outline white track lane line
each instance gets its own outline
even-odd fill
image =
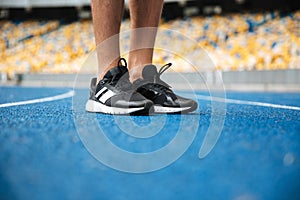
[[[257,106],[265,107],[278,108],[283,109],[296,110],[300,111],[300,107],[292,106],[283,105],[277,104],[266,103],[253,101],[235,100],[236,99],[226,99],[218,97],[214,97],[202,95],[196,95],[197,99],[202,100],[211,101],[227,103],[234,104],[248,105]]]
[[[73,97],[75,93],[73,90],[59,95],[48,97],[37,99],[23,101],[17,102],[8,103],[0,104],[0,108],[15,106],[25,105],[39,103],[54,101],[63,99]]]

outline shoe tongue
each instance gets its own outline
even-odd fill
[[[109,79],[115,76],[119,76],[120,77],[124,75],[124,74],[128,72],[127,68],[124,66],[118,66],[116,67],[111,69],[106,73],[104,77]]]
[[[150,81],[154,81],[154,77],[158,74],[156,66],[152,65],[147,65],[143,68],[142,75],[144,80]]]

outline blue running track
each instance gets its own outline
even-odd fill
[[[225,123],[220,137],[216,145],[205,158],[199,159],[198,154],[209,126],[211,115],[211,101],[198,99],[199,108],[195,114],[186,115],[129,116],[115,117],[110,115],[96,114],[96,118],[108,138],[116,145],[123,149],[137,153],[154,151],[161,148],[172,140],[179,128],[180,120],[184,119],[192,121],[197,118],[199,122],[196,136],[191,144],[181,157],[168,166],[156,171],[136,174],[119,171],[106,166],[93,157],[85,147],[77,132],[74,120],[74,113],[72,109],[72,98],[68,98],[40,103],[10,106],[7,103],[38,99],[68,93],[72,89],[46,88],[0,87],[0,199],[101,199],[128,199],[132,200],[137,199],[149,200],[156,199],[198,199],[267,200],[285,199],[294,200],[300,199],[300,111],[300,93],[247,93],[227,92],[227,98],[240,101],[228,103],[226,107]],[[161,121],[165,123],[159,134],[149,138],[135,138],[124,133],[119,127],[120,123],[127,123],[128,118],[137,125],[144,126],[151,124],[151,119],[155,121],[153,128]],[[81,90],[75,94],[83,103],[88,95],[88,90]],[[77,116],[82,124],[87,123],[86,113],[82,110],[82,116]],[[257,102],[270,103],[265,106],[247,104],[242,102]],[[286,105],[291,107],[283,108],[277,108],[271,105]],[[184,127],[188,136],[188,132],[193,130],[188,125]],[[131,124],[122,124],[130,129]],[[207,95],[204,91],[198,95]],[[129,166],[134,163],[122,163]],[[90,127],[89,131],[97,128]]]

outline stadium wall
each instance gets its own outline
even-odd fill
[[[300,92],[300,86],[299,88],[300,81],[298,77],[300,76],[300,70],[294,69],[296,70],[287,70],[257,71],[249,71],[209,72],[202,72],[201,75],[202,79],[199,81],[199,76],[192,73],[183,73],[179,74],[173,73],[165,73],[163,78],[166,82],[171,83],[173,87],[179,90],[186,89],[186,80],[189,80],[189,84],[193,85],[193,89],[205,90],[209,89],[218,90],[223,86],[225,90],[240,91],[248,91],[271,92]],[[82,74],[78,76],[74,74],[52,74],[49,80],[49,74],[19,74],[15,80],[7,82],[0,79],[0,85],[15,85],[41,87],[74,87],[74,80],[76,80],[76,87],[85,88],[89,85],[89,79],[95,75],[91,74]]]

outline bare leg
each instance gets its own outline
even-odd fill
[[[98,80],[101,80],[106,72],[110,69],[116,66],[119,58],[120,58],[119,35],[121,22],[123,14],[124,4],[124,0],[92,0],[91,2],[93,21],[94,33],[97,47],[98,65]]]
[[[147,64],[152,64],[153,50],[157,29],[161,16],[162,9],[163,5],[163,0],[130,0],[129,5],[130,9],[131,23],[131,30],[132,28],[130,43],[129,64],[130,76],[131,82],[141,77],[142,72],[142,68]],[[140,48],[144,46],[150,48]],[[136,29],[138,28],[143,28],[145,29]],[[153,27],[151,28],[145,28],[146,27]]]

